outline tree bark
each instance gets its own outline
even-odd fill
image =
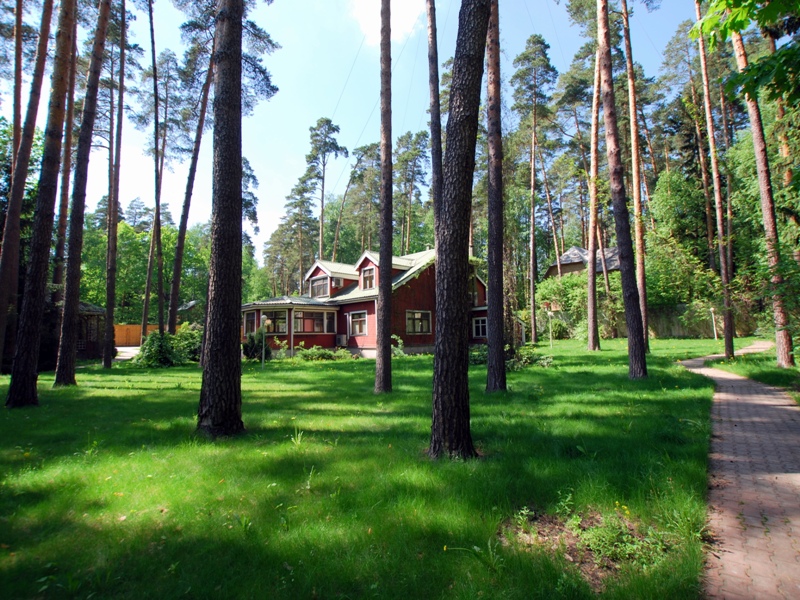
[[[62,158],[59,209],[56,233],[56,245],[53,263],[53,281],[52,303],[57,306],[63,299],[64,270],[66,246],[66,240],[69,206],[69,195],[70,179],[72,168],[72,143],[74,119],[74,102],[77,66],[77,45],[73,44],[72,60],[71,61],[66,106],[65,128],[62,154]],[[73,39],[77,39],[77,31],[73,31]]]
[[[37,385],[37,370],[40,345],[40,329],[45,306],[46,285],[49,272],[48,268],[60,165],[66,95],[68,84],[75,18],[75,0],[62,0],[60,8],[53,71],[51,76],[49,109],[39,181],[35,220],[26,282],[19,323],[19,338],[26,341],[16,346],[6,407],[13,408],[38,404]],[[20,155],[18,163],[23,159]]]
[[[537,109],[535,94],[532,115],[532,128],[530,148],[530,204],[529,215],[530,225],[529,248],[530,290],[530,313],[532,336],[532,343],[538,343],[538,335],[536,313],[536,287],[538,276],[535,215],[536,203],[536,149]]]
[[[597,0],[598,37],[600,60],[601,85],[606,137],[606,146],[609,169],[611,197],[616,229],[625,315],[628,334],[629,376],[632,380],[647,377],[646,356],[642,319],[636,282],[632,240],[630,230],[630,222],[623,178],[623,166],[621,158],[612,73],[610,34],[608,18],[608,0]]]
[[[170,295],[168,321],[168,332],[175,335],[177,328],[177,312],[179,301],[183,259],[186,234],[188,226],[188,219],[202,138],[205,125],[205,119],[210,89],[213,76],[213,64],[210,62],[202,90],[200,102],[200,108],[187,180],[177,238]]]
[[[435,4],[435,0],[426,0],[426,4],[428,27],[428,57],[430,104],[431,159],[431,192],[433,197],[434,215],[434,222],[438,221],[442,195],[442,150],[441,113],[439,83],[437,30]]]
[[[447,456],[467,459],[476,455],[470,431],[470,419],[468,373],[468,328],[469,324],[468,285],[470,273],[468,246],[475,155],[485,46],[490,10],[490,0],[462,0],[453,66],[449,116],[446,131],[447,143],[443,165],[443,194],[440,218],[436,231],[437,247],[436,268],[436,317],[431,439],[428,454],[433,458]]]
[[[115,316],[116,294],[118,230],[120,195],[120,179],[123,121],[125,78],[125,69],[127,38],[127,23],[126,0],[121,0],[121,20],[117,109],[112,191],[109,197],[109,210],[107,218],[106,291],[105,324],[103,354],[103,368],[111,368],[115,351]]]
[[[486,392],[506,391],[505,344],[513,344],[513,340],[505,340],[503,271],[504,226],[503,171],[503,156],[501,114],[501,84],[498,0],[490,0],[491,10],[487,34],[486,47],[488,70],[487,102],[488,158],[488,252],[487,329],[488,355]]]
[[[340,236],[340,228],[342,220],[344,207],[348,193],[353,181],[353,175],[351,174],[342,197],[337,217],[333,245],[331,261],[335,263],[337,254]],[[357,169],[361,159],[358,158],[354,167],[353,170]]]
[[[23,16],[23,0],[16,0],[14,12],[15,14],[14,29],[13,33],[14,37],[14,77],[12,117],[12,146],[11,169],[13,174],[17,157],[18,149],[21,137],[21,125],[22,117],[21,113],[22,95],[22,68],[23,49],[22,38]]]
[[[715,199],[716,227],[717,232],[721,282],[722,281],[724,309],[723,313],[724,325],[724,342],[726,359],[731,360],[734,356],[734,324],[730,291],[730,275],[727,266],[725,247],[722,187],[716,147],[715,128],[712,111],[707,59],[704,38],[700,35],[698,41],[704,97],[704,105],[708,137],[709,151],[712,169],[712,179]],[[701,19],[700,0],[695,0],[695,5],[697,20]]]
[[[600,78],[599,63],[599,48],[596,52],[595,61],[590,141],[591,146],[590,151],[589,192],[590,201],[589,214],[588,257],[587,271],[588,275],[587,288],[587,307],[588,341],[587,346],[589,351],[600,351],[600,340],[598,322],[596,282],[597,244],[597,227],[598,214],[597,181],[598,177],[599,115]]]
[[[13,320],[16,316],[18,291],[21,211],[29,169],[30,157],[35,133],[35,129],[47,54],[53,5],[53,0],[45,0],[42,11],[38,42],[28,104],[15,160],[0,254],[0,365],[3,361],[8,320],[8,316],[13,313]],[[8,337],[13,338],[13,330]]]
[[[391,117],[392,113],[391,96],[391,49],[390,0],[381,0],[381,27],[380,60],[381,138],[380,142],[381,162],[380,205],[380,239],[378,293],[376,313],[376,370],[374,392],[378,394],[392,391],[391,335],[391,291],[393,216],[392,187],[392,140]]]
[[[198,430],[213,437],[244,432],[242,417],[240,327],[242,255],[242,112],[241,94],[242,76],[242,28],[244,7],[242,0],[220,0],[217,5],[215,46],[214,53],[215,73],[213,173],[213,196],[208,301],[203,375],[198,412]]]
[[[639,131],[637,113],[637,99],[634,66],[632,55],[629,18],[627,0],[621,0],[626,61],[631,147],[631,180],[634,210],[634,225],[636,276],[640,307],[642,317],[645,352],[649,352],[649,343],[645,259],[645,251],[644,226],[641,193],[641,179]]]
[[[773,314],[776,334],[776,350],[778,366],[784,368],[794,367],[795,363],[793,352],[792,338],[789,329],[789,320],[782,292],[784,282],[780,270],[781,257],[767,147],[760,109],[757,100],[746,94],[745,96],[752,133],[759,187],[769,269],[771,274]],[[738,68],[741,73],[748,65],[748,60],[744,44],[740,33],[733,31],[731,37]]]
[[[701,172],[701,176],[705,201],[706,231],[708,258],[708,265],[711,270],[716,270],[716,265],[714,257],[715,252],[713,240],[714,238],[714,231],[711,196],[711,184],[708,173],[709,173],[705,151],[704,138],[701,124],[697,114],[692,115],[695,126],[695,133],[697,140],[697,149]],[[700,108],[693,80],[690,75],[690,87],[692,98],[692,104],[694,111],[699,112]]]
[[[97,23],[94,38],[78,143],[69,228],[69,245],[63,309],[55,381],[56,386],[76,385],[75,377],[77,344],[79,325],[78,321],[85,204],[89,163],[97,105],[98,88],[102,67],[111,0],[100,0]]]
[[[562,278],[562,269],[561,265],[557,230],[550,191],[548,183],[546,168],[540,147],[537,146],[537,151],[539,155],[539,161],[541,164],[541,170],[543,178],[543,182],[551,225],[551,230],[554,246],[555,257],[557,268],[558,277]]]

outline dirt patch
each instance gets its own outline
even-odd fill
[[[596,593],[602,592],[605,587],[605,580],[619,570],[619,566],[605,557],[599,558],[584,544],[579,536],[579,532],[598,525],[603,521],[599,513],[591,513],[580,518],[579,522],[574,518],[570,520],[569,526],[565,520],[553,515],[543,515],[532,513],[524,523],[519,518],[508,521],[500,538],[504,545],[514,545],[529,549],[537,548],[551,555],[562,558],[573,565]]]

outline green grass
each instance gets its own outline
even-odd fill
[[[509,375],[510,393],[485,395],[485,367],[471,367],[472,435],[483,456],[471,462],[431,461],[423,454],[430,438],[431,357],[395,358],[393,394],[373,396],[374,363],[366,360],[314,364],[285,361],[245,365],[242,380],[246,436],[212,442],[193,435],[201,377],[197,367],[158,371],[116,367],[107,373],[91,367],[79,370],[79,388],[52,390],[50,373],[40,376],[40,407],[0,412],[0,588],[8,598],[162,598],[185,597],[288,598],[582,598],[594,595],[572,565],[560,555],[496,543],[502,525],[524,510],[550,514],[593,510],[612,516],[617,502],[629,507],[631,518],[670,540],[670,550],[652,565],[624,567],[605,589],[608,597],[696,598],[700,595],[711,383],[676,366],[674,360],[719,351],[721,342],[653,340],[647,381],[629,382],[624,340],[604,341],[602,353],[587,353],[582,342],[558,342],[552,351],[543,343],[541,353],[555,355],[551,368],[532,367]],[[444,546],[482,549],[480,553],[447,551]],[[1,377],[0,393],[4,399],[9,378]]]
[[[775,349],[762,353],[747,354],[735,357],[732,361],[720,360],[711,362],[715,367],[773,386],[783,388],[794,398],[796,402],[800,403],[800,371],[797,367],[784,369],[777,367]]]

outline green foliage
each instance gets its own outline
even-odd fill
[[[345,348],[338,348],[334,350],[326,349],[316,345],[310,348],[298,347],[295,352],[296,357],[304,361],[326,361],[349,360],[356,357]]]
[[[405,356],[404,347],[404,343],[401,337],[395,334],[392,334],[391,337],[392,342],[391,347],[391,352],[393,357]]]
[[[659,228],[655,231],[648,231],[646,235],[647,249],[645,273],[647,285],[648,306],[671,306],[719,297],[721,293],[719,277],[707,268],[702,262],[675,239],[667,230]]]
[[[183,323],[177,330],[172,340],[172,344],[175,351],[181,356],[184,361],[199,362],[203,339],[203,327],[198,324]]]
[[[180,365],[187,361],[175,347],[174,342],[174,336],[165,332],[163,335],[158,332],[153,332],[147,336],[138,353],[130,362],[137,367],[150,368],[162,368]]]
[[[242,343],[242,351],[245,358],[251,360],[261,360],[263,353],[265,360],[271,360],[272,356],[272,350],[268,341],[269,335],[263,327],[259,327],[256,331],[247,334],[246,341]]]

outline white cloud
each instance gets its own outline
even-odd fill
[[[425,5],[424,0],[395,0],[391,6],[391,33],[393,42],[401,41],[419,28],[425,26]],[[367,45],[374,46],[380,45],[380,0],[350,0],[349,5],[350,13],[357,23],[366,37],[365,41]]]

